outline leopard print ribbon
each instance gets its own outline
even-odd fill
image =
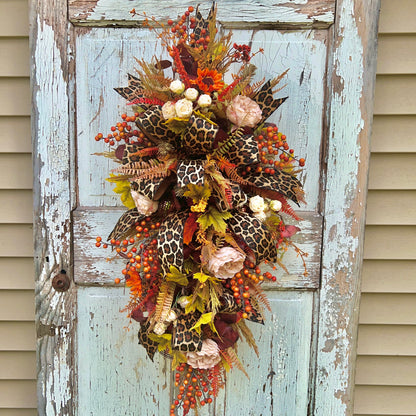
[[[172,340],[172,348],[178,350],[186,352],[191,352],[200,351],[202,347],[202,335],[195,330],[190,329],[196,324],[199,319],[201,315],[199,312],[196,312],[191,314],[181,314],[174,323],[173,335]]]
[[[258,264],[265,260],[272,261],[276,260],[277,252],[274,241],[272,238],[270,233],[265,225],[255,217],[248,213],[240,212],[234,212],[233,217],[228,220],[228,226],[233,233],[244,240],[245,244],[252,250],[255,256],[257,265]]]
[[[188,211],[180,211],[169,215],[165,219],[162,223],[158,235],[158,253],[161,267],[163,274],[168,274],[170,266],[173,266],[180,270],[182,269],[183,261],[183,234],[185,222],[188,216]]]

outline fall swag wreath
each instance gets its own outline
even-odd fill
[[[253,83],[256,68],[250,61],[255,54],[248,45],[232,43],[232,34],[218,32],[216,25],[216,7],[214,3],[206,19],[191,6],[176,22],[169,20],[166,25],[144,15],[145,25],[154,32],[171,59],[138,60],[138,76],[128,75],[128,86],[114,89],[131,104],[134,115],[123,114],[108,136],[99,133],[94,139],[108,143],[110,150],[101,154],[121,164],[106,179],[114,183],[123,203],[128,209],[117,222],[106,243],[97,236],[96,247],[110,247],[127,262],[122,277],[130,291],[130,301],[126,308],[130,317],[140,323],[139,341],[152,361],[157,350],[171,357],[177,393],[169,414],[183,410],[183,414],[211,402],[225,382],[225,372],[235,366],[247,374],[237,356],[237,342],[242,336],[257,353],[256,343],[246,320],[264,324],[263,307],[270,309],[267,298],[261,287],[262,281],[278,279],[270,271],[262,272],[259,264],[269,262],[285,268],[281,257],[290,247],[302,257],[307,256],[289,238],[301,229],[293,225],[285,225],[285,216],[300,220],[288,202],[304,203],[302,185],[295,175],[306,161],[296,158],[285,137],[276,126],[265,121],[287,98],[273,98],[285,73],[265,82]],[[239,68],[232,76],[233,81],[227,85],[223,76],[237,64]]]

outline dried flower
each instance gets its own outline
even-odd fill
[[[265,211],[261,211],[259,212],[253,212],[253,214],[259,221],[264,222],[265,222],[268,216],[266,212]]]
[[[219,352],[219,348],[216,342],[211,339],[205,339],[202,343],[202,347],[200,351],[192,352],[188,352],[186,355],[187,359],[187,363],[191,366],[195,368],[208,369],[213,367],[221,361],[221,357]]]
[[[177,79],[171,82],[169,87],[172,92],[179,95],[180,94],[185,90],[185,86],[183,82]]]
[[[254,128],[262,119],[262,112],[258,104],[247,96],[237,95],[232,101],[230,105],[227,107],[226,112],[227,118],[235,125],[239,127],[246,126]]]
[[[190,100],[191,101],[195,101],[198,97],[199,93],[198,92],[195,88],[187,88],[184,94],[186,99]]]
[[[158,207],[158,201],[154,201],[149,198],[148,197],[133,190],[131,190],[131,194],[136,206],[137,210],[140,214],[145,215],[147,216],[152,214],[157,211]]]
[[[162,114],[164,119],[167,120],[172,119],[170,118],[176,117],[176,114],[175,103],[171,101],[167,101],[162,107]]]
[[[227,279],[231,278],[238,272],[243,268],[245,257],[245,255],[235,249],[231,247],[222,247],[213,254],[209,259],[207,266],[208,270],[215,275],[218,279]]]
[[[192,114],[193,110],[193,106],[192,102],[187,99],[181,99],[176,102],[175,107],[176,113],[178,117],[183,118],[189,118]]]
[[[200,96],[198,100],[198,105],[203,108],[208,107],[211,105],[212,101],[211,97],[209,95],[205,94],[204,94]]]

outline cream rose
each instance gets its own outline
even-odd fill
[[[195,88],[187,88],[184,94],[186,99],[190,100],[191,101],[195,101],[198,97],[199,93],[198,92]]]
[[[193,109],[193,104],[190,100],[186,99],[181,99],[176,102],[175,107],[176,113],[178,117],[183,118],[188,118],[192,115]]]
[[[184,92],[185,87],[184,83],[179,80],[175,80],[171,82],[169,87],[172,92],[176,94],[182,94],[183,90]]]
[[[176,114],[175,103],[171,101],[167,101],[162,107],[162,115],[165,120],[168,120],[174,117],[176,117]]]
[[[271,210],[276,212],[280,211],[282,207],[282,203],[281,202],[277,200],[272,200],[269,205]]]
[[[251,197],[249,201],[249,206],[252,211],[256,213],[261,212],[262,212],[266,209],[266,205],[264,200],[262,197],[257,195],[258,196]]]
[[[259,212],[253,212],[253,214],[259,221],[264,222],[265,222],[268,216],[266,212],[265,211],[261,211]]]
[[[186,355],[187,359],[187,363],[191,366],[195,368],[208,369],[213,367],[221,361],[221,357],[219,352],[219,348],[216,342],[211,339],[207,339],[202,341],[202,347],[200,351],[192,352],[188,352]]]
[[[230,105],[227,107],[226,112],[227,118],[235,125],[239,127],[244,126],[254,127],[261,121],[262,117],[262,112],[258,104],[247,96],[237,95],[232,101]]]
[[[211,105],[212,101],[211,96],[207,94],[204,94],[200,96],[198,100],[198,105],[202,108],[208,107]]]
[[[235,249],[231,247],[223,247],[216,251],[210,258],[207,265],[208,270],[216,277],[220,279],[227,279],[231,278],[238,272],[243,268],[245,257],[245,255]]]
[[[154,201],[149,198],[148,197],[133,190],[130,192],[135,203],[137,210],[140,214],[145,215],[147,216],[152,214],[157,211],[158,207],[158,201]]]

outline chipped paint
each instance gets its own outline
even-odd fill
[[[369,76],[370,82],[364,83],[364,72],[369,69],[368,62],[364,62],[364,55],[368,53],[366,48],[373,48],[377,36],[373,20],[377,20],[378,6],[376,1],[365,5],[368,10],[368,21],[357,15],[355,10],[356,0],[341,0],[337,6],[337,21],[335,29],[334,49],[332,55],[330,79],[329,126],[328,135],[326,193],[324,213],[325,220],[323,240],[322,271],[322,288],[320,298],[320,313],[315,404],[315,416],[338,415],[352,415],[356,334],[358,319],[359,281],[362,258],[362,250],[365,209],[357,209],[357,197],[361,208],[365,202],[365,192],[369,153],[368,154],[369,127],[372,114],[362,110],[362,101],[371,101],[374,84],[374,70]],[[363,31],[372,43],[363,44]],[[375,54],[371,59],[375,61]]]
[[[31,34],[32,60],[31,73],[33,108],[32,118],[33,122],[34,186],[34,224],[36,279],[36,324],[38,329],[37,348],[38,384],[38,414],[44,416],[60,416],[73,415],[75,405],[73,378],[74,374],[72,335],[73,337],[74,309],[72,305],[75,299],[73,288],[62,294],[52,289],[52,277],[62,269],[69,269],[70,261],[70,220],[68,127],[67,62],[66,39],[64,35],[67,26],[65,20],[59,20],[52,10],[37,2],[33,2],[31,14],[32,19]],[[57,4],[55,10],[60,10],[61,5]]]
[[[232,26],[237,22],[251,23],[257,26],[266,24],[276,27],[306,28],[310,27],[319,28],[326,28],[334,22],[334,16],[335,0],[300,0],[296,1],[278,0],[267,0],[260,2],[252,0],[243,2],[245,7],[241,7],[241,1],[237,0],[221,1],[221,7],[218,8],[218,20],[227,26]],[[112,25],[136,26],[139,18],[130,16],[129,11],[134,7],[138,13],[144,11],[152,14],[158,20],[165,20],[172,16],[172,10],[182,10],[184,1],[174,0],[159,3],[159,7],[156,11],[153,0],[130,1],[127,9],[125,5],[125,0],[69,0],[69,6],[70,20],[76,24],[86,24],[103,26]],[[211,6],[212,0],[204,0],[200,2],[200,10],[205,13]]]

